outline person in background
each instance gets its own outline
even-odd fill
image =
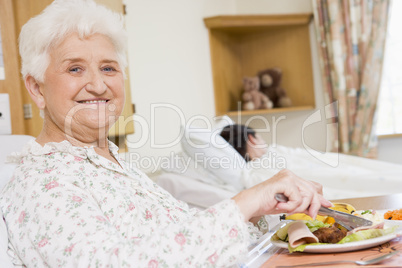
[[[267,156],[268,150],[268,146],[264,139],[253,129],[245,125],[237,124],[226,125],[221,131],[220,134],[249,164],[251,161],[255,162],[245,168],[243,174],[243,187],[247,189],[252,187],[264,181],[268,178],[274,176],[282,169],[274,166],[276,165],[267,166],[263,164],[264,160],[263,158]],[[321,185],[313,180],[308,180],[318,188],[321,188]]]
[[[233,124],[224,127],[221,131],[220,135],[246,160],[246,162],[260,158],[267,153],[267,145],[260,135],[256,133],[253,129],[247,126],[238,124]]]
[[[28,143],[21,153],[12,158],[18,165],[11,180],[0,194],[0,205],[8,230],[10,254],[15,264],[30,267],[169,267],[230,266],[245,257],[249,243],[261,234],[253,224],[264,214],[306,212],[315,217],[320,206],[331,206],[322,196],[320,187],[296,176],[292,172],[285,170],[259,184],[205,210],[190,209],[186,204],[175,199],[149,179],[145,174],[124,162],[118,155],[118,148],[107,140],[108,131],[122,111],[124,100],[124,71],[127,64],[125,57],[126,45],[126,35],[121,17],[91,0],[55,0],[39,15],[29,20],[20,33],[19,41],[23,77],[30,96],[42,112],[44,119],[43,129],[36,139]],[[284,193],[290,201],[279,204],[273,196],[277,193]]]

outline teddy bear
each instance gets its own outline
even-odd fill
[[[269,99],[273,102],[273,107],[290,107],[292,104],[291,99],[287,95],[285,90],[281,86],[282,74],[282,70],[276,66],[275,68],[271,68],[263,70],[258,72],[258,76],[260,80],[260,91],[267,95]]]
[[[244,77],[243,80],[243,87],[244,91],[242,95],[242,109],[245,110],[268,109],[271,109],[273,106],[273,104],[267,96],[262,93],[259,89],[260,89],[260,80],[258,76],[254,76],[256,77]]]

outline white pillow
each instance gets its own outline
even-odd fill
[[[0,135],[0,142],[1,146],[0,155],[0,163],[2,164],[6,161],[6,157],[12,153],[15,152],[20,152],[26,143],[31,140],[35,138],[34,137],[26,135]]]
[[[215,118],[214,126],[212,128],[213,130],[217,130],[220,133],[223,128],[229,125],[234,125],[235,123],[231,118],[225,115],[220,117]]]
[[[206,128],[186,126],[186,127],[183,126],[184,135],[181,141],[182,150],[199,165],[206,169],[218,179],[217,183],[231,185],[238,191],[244,189],[242,177],[243,177],[243,169],[247,163],[242,156],[223,138],[219,135],[224,126],[234,123],[227,117],[223,117],[215,126],[212,130]]]
[[[228,190],[195,180],[183,175],[171,173],[162,173],[154,178],[156,183],[166,190],[176,198],[185,202],[192,206],[204,209],[213,205],[225,199],[228,199],[234,196],[237,193]]]
[[[11,178],[17,165],[15,164],[8,163],[6,164],[0,163],[0,190],[3,189],[3,188],[5,185]]]
[[[20,152],[26,143],[35,138],[27,135],[0,135],[0,148],[1,146],[0,155],[0,189],[2,189],[4,185],[8,182],[12,175],[17,164],[12,164],[6,163],[6,158],[14,152]]]
[[[203,167],[203,165],[194,161],[192,157],[188,156],[184,151],[175,154],[173,158],[171,158],[168,164],[161,166],[162,170],[182,175],[186,177],[190,178],[209,184],[214,185],[218,185],[218,180],[216,176]]]
[[[0,263],[2,268],[10,268],[14,267],[9,256],[7,252],[8,248],[8,236],[7,229],[5,223],[3,219],[3,215],[1,209],[0,210]]]

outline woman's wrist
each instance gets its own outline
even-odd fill
[[[250,221],[252,219],[256,219],[254,218],[261,215],[257,215],[259,203],[258,205],[257,197],[252,193],[256,191],[252,188],[239,192],[235,197],[231,198],[235,201],[244,217],[246,221]]]

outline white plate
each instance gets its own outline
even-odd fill
[[[393,208],[395,209],[390,209],[380,210],[376,210],[376,212],[380,214],[380,216],[381,214],[383,219],[383,217],[386,212],[401,209],[399,208]]]
[[[380,245],[389,241],[397,237],[398,236],[402,235],[402,221],[389,221],[387,219],[384,228],[387,228],[396,225],[400,227],[392,233],[384,236],[379,237],[361,241],[351,242],[343,244],[334,244],[316,245],[306,246],[303,252],[316,253],[329,253],[344,252],[353,251],[357,250],[364,249]],[[273,244],[279,247],[288,249],[288,243],[283,241],[271,240]]]

